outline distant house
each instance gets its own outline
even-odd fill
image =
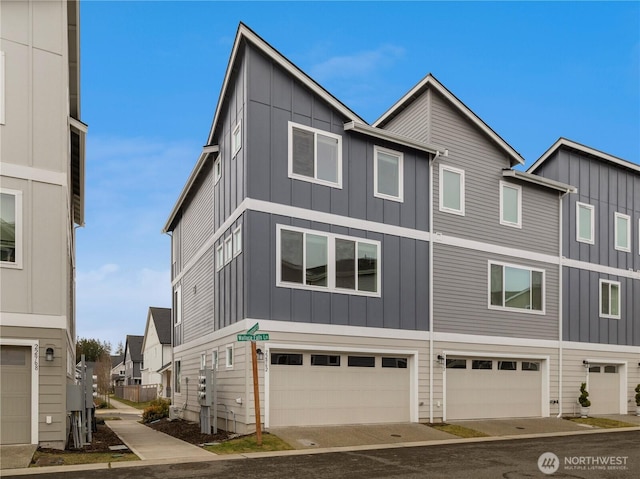
[[[143,363],[141,371],[142,385],[155,384],[159,385],[158,390],[161,396],[170,397],[171,371],[172,356],[171,333],[171,308],[166,308],[150,307],[148,313],[144,336],[142,344]]]
[[[110,355],[111,361],[111,385],[112,387],[124,385],[125,379],[125,374],[124,355]]]
[[[127,335],[126,339],[124,360],[125,372],[125,385],[134,385],[141,384],[142,351],[143,336]]]

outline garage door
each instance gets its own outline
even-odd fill
[[[284,351],[271,351],[270,358],[269,426],[329,425],[367,423],[406,422],[410,420],[410,387],[408,361],[407,356],[387,356],[376,354],[317,353]]]
[[[483,358],[456,358],[448,357],[446,361],[446,420],[465,419],[522,417],[542,417],[542,376],[540,360],[526,360]]]
[[[589,368],[589,383],[588,390],[591,403],[590,410],[590,414],[616,414],[620,413],[620,374],[616,365],[603,365],[591,365]]]
[[[31,348],[27,347],[2,345],[0,349],[0,397],[0,421],[2,425],[0,429],[0,444],[27,444],[31,442],[30,432],[31,428],[31,367],[30,356]]]

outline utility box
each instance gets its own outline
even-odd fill
[[[213,394],[215,378],[214,371],[208,368],[203,369],[199,370],[198,383],[198,399],[200,406],[204,406],[209,407],[213,404]]]
[[[84,408],[84,399],[83,395],[82,386],[78,384],[66,384],[66,403],[67,411],[82,411]]]

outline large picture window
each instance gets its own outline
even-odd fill
[[[277,231],[278,237],[278,275],[277,282],[279,286],[294,287],[309,289],[328,290],[337,292],[380,296],[380,290],[380,243],[374,241],[283,226],[279,226]]]
[[[341,136],[295,123],[289,121],[289,177],[340,188],[342,187],[342,145]]]
[[[439,171],[439,207],[440,211],[456,214],[464,216],[465,212],[465,179],[464,170],[459,169],[447,166],[441,164]]]
[[[374,185],[375,187],[374,196],[401,202],[403,201],[403,154],[398,152],[375,146],[374,149]]]
[[[499,309],[511,309],[538,312],[544,312],[544,271],[516,266],[489,262],[490,288],[490,308]]]
[[[600,297],[599,301],[600,305],[600,317],[615,319],[620,319],[620,306],[621,302],[620,289],[620,282],[600,279]]]
[[[20,191],[5,189],[0,189],[0,265],[8,267],[20,268],[22,265],[22,227],[21,223],[22,217],[22,192]]]
[[[582,242],[590,244],[594,244],[594,206],[576,201],[576,239],[578,242]]]

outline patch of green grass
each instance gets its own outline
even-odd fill
[[[267,433],[263,433],[262,438],[262,446],[258,446],[255,434],[241,437],[220,443],[221,444],[203,447],[208,451],[217,454],[234,454],[254,452],[280,451],[293,449],[291,446],[276,436]]]
[[[430,427],[451,434],[464,438],[483,437],[487,437],[488,435],[479,431],[457,425],[451,424],[441,423],[443,424],[431,424]]]
[[[637,425],[606,418],[588,417],[586,418],[569,418],[569,420],[576,423],[583,424],[598,428],[612,428],[633,427]]]
[[[143,402],[139,402],[139,403],[119,398],[114,398],[114,400],[138,409],[144,409],[150,406],[152,402],[152,401]]]
[[[138,456],[132,453],[126,453],[106,452],[102,453],[98,452],[59,452],[61,453],[37,451],[34,454],[30,467],[36,467],[56,465],[71,465],[82,464],[105,463],[131,461],[139,460]]]

